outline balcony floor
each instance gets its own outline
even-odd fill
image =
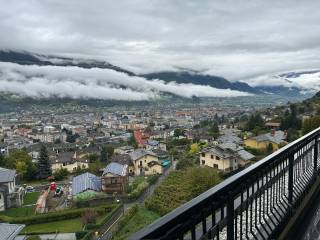
[[[306,240],[320,240],[320,192],[317,197],[315,199],[307,214],[305,219],[304,224],[301,225],[299,230],[298,230],[300,237],[297,239]]]

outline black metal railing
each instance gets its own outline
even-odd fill
[[[292,217],[294,212],[301,204],[303,200],[315,183],[319,174],[320,164],[318,160],[319,150],[320,127],[299,139],[289,144],[277,151],[224,181],[159,219],[144,229],[133,235],[130,239],[241,239],[276,239]]]

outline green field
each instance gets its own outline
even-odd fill
[[[40,192],[32,192],[30,193],[26,193],[25,197],[24,198],[24,204],[22,205],[27,205],[36,204],[38,198],[40,194]]]
[[[70,233],[82,230],[82,225],[81,218],[74,218],[76,219],[71,219],[59,221],[50,222],[46,223],[30,225],[25,227],[23,231],[24,234],[37,233],[49,233],[59,231],[57,232],[66,233]]]
[[[24,217],[32,215],[36,214],[35,213],[34,207],[30,206],[32,207],[26,207],[12,208],[5,211],[0,212],[0,215],[3,215],[11,217]]]

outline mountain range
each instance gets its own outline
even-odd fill
[[[78,67],[82,69],[107,69],[130,76],[143,78],[149,81],[157,80],[161,80],[166,83],[189,84],[200,86],[209,86],[218,89],[227,89],[254,94],[272,94],[291,97],[307,95],[305,96],[308,97],[308,90],[302,84],[298,85],[291,81],[293,79],[295,80],[303,75],[314,74],[320,73],[320,71],[315,70],[311,71],[292,72],[284,73],[274,76],[270,76],[270,78],[276,77],[279,81],[284,81],[285,85],[277,84],[273,85],[267,84],[256,84],[252,85],[244,81],[229,81],[223,77],[210,75],[188,70],[168,71],[159,72],[144,74],[138,74],[123,68],[114,65],[105,61],[83,59],[63,57],[19,51],[1,50],[0,53],[0,62],[11,63],[22,65],[43,66]],[[121,84],[119,84],[120,87],[125,88],[131,88]],[[0,64],[0,82],[2,70]],[[132,81],[136,81],[133,77]]]

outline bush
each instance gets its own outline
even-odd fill
[[[155,174],[155,175],[150,176],[147,178],[147,182],[151,185],[155,184],[160,176],[159,174]]]
[[[56,180],[61,180],[68,176],[69,175],[69,171],[68,170],[64,168],[61,168],[57,170],[54,174],[55,181]]]
[[[41,240],[41,238],[37,235],[31,235],[33,236],[29,236],[28,235],[27,240]]]
[[[94,224],[96,223],[97,213],[94,209],[88,209],[82,213],[82,221],[83,225],[90,224]]]
[[[20,224],[24,224],[28,225],[48,222],[57,221],[75,218],[81,217],[83,213],[89,209],[90,208],[84,208],[80,209],[74,209],[61,211],[50,213],[45,214],[22,217],[18,217],[0,216],[0,221],[13,223]],[[113,204],[111,205],[102,206],[94,208],[96,212],[100,215],[113,210],[118,205]]]
[[[137,212],[138,210],[138,205],[136,204],[130,208],[123,216],[119,222],[118,222],[116,231],[114,232],[117,232],[123,228]]]
[[[83,238],[90,232],[88,231],[77,231],[79,232],[75,232],[76,238],[78,240]]]
[[[130,200],[136,199],[142,195],[145,190],[149,187],[149,183],[144,181],[145,182],[140,183],[132,192],[127,195]]]

